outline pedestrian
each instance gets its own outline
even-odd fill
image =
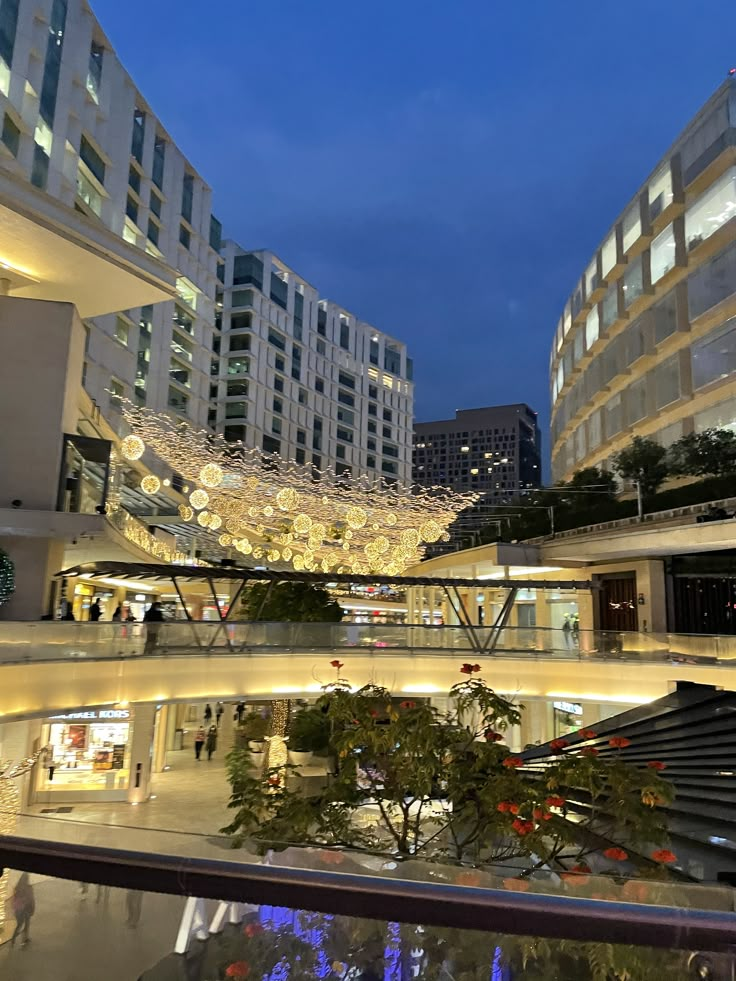
[[[75,621],[75,617],[72,608],[71,604],[67,604],[67,608],[65,614],[60,618],[64,621]]]
[[[245,703],[241,701],[237,704],[236,711],[237,720],[238,724],[241,724],[243,715],[245,711]]]
[[[89,612],[89,619],[91,622],[95,622],[99,621],[102,615],[102,610],[100,604],[99,599],[95,599],[95,600],[90,607]]]
[[[206,725],[210,724],[212,717],[212,709],[209,703],[207,703],[204,712],[204,721]]]
[[[122,608],[120,603],[116,608],[111,618],[113,622],[122,622]]]
[[[562,626],[563,635],[565,640],[565,646],[570,648],[570,635],[572,627],[569,618],[566,616]]]
[[[216,749],[218,735],[216,726],[211,725],[206,738],[206,748],[208,756],[208,761],[211,760],[212,756]]]
[[[16,885],[12,899],[12,907],[16,922],[16,927],[11,939],[11,946],[15,945],[16,938],[23,932],[24,937],[22,942],[24,946],[30,942],[29,931],[30,921],[35,911],[35,901],[33,888],[30,882],[28,873],[23,873]]]
[[[138,926],[141,914],[143,894],[140,890],[127,890],[126,897],[127,926],[132,929]]]
[[[199,762],[201,755],[201,751],[206,739],[206,732],[203,726],[200,726],[196,731],[194,739],[195,759]]]
[[[223,702],[219,701],[216,708],[216,723],[218,728],[219,728],[222,716],[224,712],[224,707]]]
[[[144,649],[144,654],[150,653],[156,648],[160,629],[160,625],[164,620],[163,612],[159,601],[153,601],[145,613],[143,618],[146,625],[146,639]]]

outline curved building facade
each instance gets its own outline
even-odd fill
[[[552,474],[556,481],[568,480],[575,471],[587,466],[607,466],[613,454],[626,446],[634,435],[647,436],[667,446],[684,434],[713,427],[736,429],[736,77],[729,77],[693,119],[618,218],[583,273],[558,322],[550,360]]]

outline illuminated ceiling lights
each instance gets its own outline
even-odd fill
[[[308,571],[362,574],[397,575],[422,559],[425,544],[448,539],[447,529],[461,511],[478,499],[476,494],[457,494],[443,487],[423,488],[378,485],[367,475],[350,478],[327,469],[314,481],[311,469],[271,454],[264,464],[264,454],[205,431],[197,431],[180,421],[121,400],[123,412],[132,433],[121,442],[121,453],[126,459],[137,460],[147,447],[191,486],[187,504],[178,507],[181,518],[209,531],[221,530],[219,544],[273,565]]]

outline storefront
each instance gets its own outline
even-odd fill
[[[82,710],[54,716],[43,721],[41,733],[41,744],[49,747],[41,765],[36,768],[36,779],[33,797],[36,802],[65,801],[127,800],[130,783],[133,725],[132,710],[125,708],[100,708]]]

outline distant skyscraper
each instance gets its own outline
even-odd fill
[[[444,548],[458,547],[461,536],[469,537],[487,522],[486,513],[489,506],[511,500],[523,490],[541,486],[541,441],[536,412],[524,403],[456,411],[455,419],[416,423],[414,429],[413,481],[421,486],[444,486],[460,492],[474,491],[481,495],[478,505],[460,519],[450,542]]]

